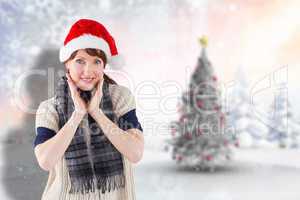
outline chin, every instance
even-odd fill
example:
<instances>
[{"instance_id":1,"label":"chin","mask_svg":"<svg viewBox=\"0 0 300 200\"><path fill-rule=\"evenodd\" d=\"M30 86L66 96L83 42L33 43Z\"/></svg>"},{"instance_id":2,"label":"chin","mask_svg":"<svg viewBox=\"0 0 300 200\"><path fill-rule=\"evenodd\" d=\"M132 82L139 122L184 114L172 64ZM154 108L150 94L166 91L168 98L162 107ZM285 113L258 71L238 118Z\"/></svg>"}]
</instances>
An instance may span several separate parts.
<instances>
[{"instance_id":1,"label":"chin","mask_svg":"<svg viewBox=\"0 0 300 200\"><path fill-rule=\"evenodd\" d=\"M78 81L77 84L77 85L81 90L86 91L92 90L96 85L98 81L99 80L93 80L92 82L88 83L86 83L82 81Z\"/></svg>"},{"instance_id":2,"label":"chin","mask_svg":"<svg viewBox=\"0 0 300 200\"><path fill-rule=\"evenodd\" d=\"M86 86L79 85L81 86L78 86L81 90L85 91L89 91L93 89L94 87L94 85L87 86L85 85Z\"/></svg>"}]
</instances>

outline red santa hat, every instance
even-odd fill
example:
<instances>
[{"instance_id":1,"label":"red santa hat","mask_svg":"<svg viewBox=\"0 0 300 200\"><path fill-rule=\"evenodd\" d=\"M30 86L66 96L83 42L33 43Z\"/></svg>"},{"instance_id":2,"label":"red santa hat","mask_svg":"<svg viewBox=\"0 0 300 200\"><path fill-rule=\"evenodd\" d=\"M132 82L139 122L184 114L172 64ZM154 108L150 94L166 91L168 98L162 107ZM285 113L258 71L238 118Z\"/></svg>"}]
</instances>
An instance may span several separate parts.
<instances>
[{"instance_id":1,"label":"red santa hat","mask_svg":"<svg viewBox=\"0 0 300 200\"><path fill-rule=\"evenodd\" d=\"M72 26L64 41L64 45L60 48L59 57L60 62L66 61L71 55L75 51L80 49L91 48L102 49L105 53L107 58L107 62L113 69L117 69L122 67L125 63L123 58L118 52L114 39L107 30L102 24L94 20L88 19L80 19L72 25Z\"/></svg>"}]
</instances>

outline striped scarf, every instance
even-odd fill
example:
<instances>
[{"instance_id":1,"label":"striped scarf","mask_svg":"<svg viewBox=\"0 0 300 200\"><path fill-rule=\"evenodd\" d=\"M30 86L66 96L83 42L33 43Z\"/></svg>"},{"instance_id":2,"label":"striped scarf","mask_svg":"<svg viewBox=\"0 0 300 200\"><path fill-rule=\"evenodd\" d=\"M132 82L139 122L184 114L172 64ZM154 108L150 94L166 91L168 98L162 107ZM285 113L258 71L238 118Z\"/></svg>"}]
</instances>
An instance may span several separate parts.
<instances>
[{"instance_id":1,"label":"striped scarf","mask_svg":"<svg viewBox=\"0 0 300 200\"><path fill-rule=\"evenodd\" d=\"M103 193L111 191L121 187L125 187L125 180L122 157L120 153L106 137L101 128L89 114L86 114L82 122L86 124L85 128L80 125L77 127L75 134L64 155L68 169L71 183L71 187L69 191L71 194L79 192L84 193L95 192L95 188L99 189ZM67 81L66 76L62 76L59 80L55 92L55 103L59 118L59 129L63 127L74 111L74 104L72 99ZM109 91L109 83L104 79L102 91L103 95L99 107L108 118L116 124L117 117L112 110L112 103ZM91 91L84 91L78 88L81 96L85 102L88 102L92 96Z\"/></svg>"}]
</instances>

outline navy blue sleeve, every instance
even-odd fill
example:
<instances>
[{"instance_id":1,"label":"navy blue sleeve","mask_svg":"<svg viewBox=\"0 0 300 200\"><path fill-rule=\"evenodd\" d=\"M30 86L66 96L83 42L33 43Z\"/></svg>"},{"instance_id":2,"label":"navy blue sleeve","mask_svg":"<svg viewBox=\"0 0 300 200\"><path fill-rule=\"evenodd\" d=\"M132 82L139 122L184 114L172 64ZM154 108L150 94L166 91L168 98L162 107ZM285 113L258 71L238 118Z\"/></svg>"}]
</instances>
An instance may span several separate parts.
<instances>
[{"instance_id":1,"label":"navy blue sleeve","mask_svg":"<svg viewBox=\"0 0 300 200\"><path fill-rule=\"evenodd\" d=\"M132 110L126 113L122 116L119 118L118 123L119 127L123 130L127 130L131 128L136 128L142 131L143 133L143 129L137 118L136 113L136 109L132 109ZM53 137L56 133L54 130L44 127L37 127L37 134L34 141L34 147L40 144Z\"/></svg>"},{"instance_id":2,"label":"navy blue sleeve","mask_svg":"<svg viewBox=\"0 0 300 200\"><path fill-rule=\"evenodd\" d=\"M123 130L127 130L131 128L136 128L142 131L143 133L143 129L141 125L138 120L138 119L136 115L136 109L132 109L120 117L118 123L119 127Z\"/></svg>"},{"instance_id":3,"label":"navy blue sleeve","mask_svg":"<svg viewBox=\"0 0 300 200\"><path fill-rule=\"evenodd\" d=\"M37 127L37 134L34 141L34 148L37 145L42 143L54 136L57 133L53 130L45 127Z\"/></svg>"}]
</instances>

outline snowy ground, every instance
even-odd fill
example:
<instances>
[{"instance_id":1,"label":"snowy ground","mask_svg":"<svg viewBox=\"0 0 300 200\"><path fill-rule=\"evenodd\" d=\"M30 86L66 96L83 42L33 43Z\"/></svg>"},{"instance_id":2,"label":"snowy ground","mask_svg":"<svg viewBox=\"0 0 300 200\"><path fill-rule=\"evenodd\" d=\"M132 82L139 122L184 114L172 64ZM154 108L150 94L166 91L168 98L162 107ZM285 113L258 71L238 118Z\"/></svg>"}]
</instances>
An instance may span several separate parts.
<instances>
[{"instance_id":1,"label":"snowy ground","mask_svg":"<svg viewBox=\"0 0 300 200\"><path fill-rule=\"evenodd\" d=\"M236 152L234 161L225 167L219 169L214 173L201 173L184 171L178 168L170 158L169 153L145 151L143 160L135 166L135 178L137 193L137 199L144 200L164 199L169 200L196 199L203 200L245 200L249 199L264 200L270 199L275 200L300 200L300 194L299 188L300 184L300 161L299 156L300 151L295 151L275 149L240 149Z\"/></svg>"},{"instance_id":2,"label":"snowy ground","mask_svg":"<svg viewBox=\"0 0 300 200\"><path fill-rule=\"evenodd\" d=\"M262 149L238 149L235 154L233 161L226 166L218 169L215 173L210 173L185 171L177 167L171 158L169 153L147 149L144 154L143 160L134 166L135 170L135 178L137 197L138 200L179 200L186 199L209 200L270 200L300 200L300 192L299 188L300 184L300 150ZM12 157L16 157L22 152L26 155L32 153L30 148L24 148L18 149L17 147L4 149L2 145L1 150L0 165L1 169L1 180L0 195L6 200L16 200L20 199L29 200L36 200L30 195L26 198L18 198L29 193L38 194L45 184L44 180L38 170L33 174L26 164L22 171L13 169L22 164L13 162L4 162L7 157L2 153L7 152ZM9 171L7 171L7 165L11 166ZM8 185L11 189L7 192ZM37 187L38 182L41 187ZM6 169L6 175L3 169ZM25 175L28 178L24 179ZM14 195L11 194L14 190Z\"/></svg>"}]
</instances>

